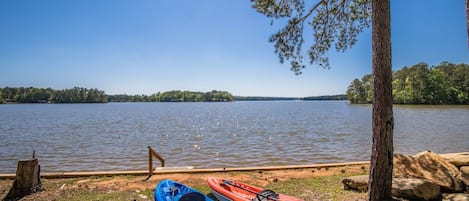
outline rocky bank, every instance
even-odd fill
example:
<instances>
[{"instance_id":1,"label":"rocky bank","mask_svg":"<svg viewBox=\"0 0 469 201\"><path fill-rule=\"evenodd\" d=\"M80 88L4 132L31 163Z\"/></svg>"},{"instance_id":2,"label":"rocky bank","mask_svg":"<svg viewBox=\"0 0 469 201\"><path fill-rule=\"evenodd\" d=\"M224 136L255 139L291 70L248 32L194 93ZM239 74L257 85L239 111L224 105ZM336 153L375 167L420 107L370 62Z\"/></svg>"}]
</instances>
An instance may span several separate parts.
<instances>
[{"instance_id":1,"label":"rocky bank","mask_svg":"<svg viewBox=\"0 0 469 201\"><path fill-rule=\"evenodd\" d=\"M393 179L392 192L394 197L410 200L433 200L456 201L469 201L469 152L449 154L437 154L430 151L425 151L412 156L401 154L395 154L393 164ZM346 178L342 180L345 189L350 190L355 190L363 192L368 190L368 175L360 175Z\"/></svg>"}]
</instances>

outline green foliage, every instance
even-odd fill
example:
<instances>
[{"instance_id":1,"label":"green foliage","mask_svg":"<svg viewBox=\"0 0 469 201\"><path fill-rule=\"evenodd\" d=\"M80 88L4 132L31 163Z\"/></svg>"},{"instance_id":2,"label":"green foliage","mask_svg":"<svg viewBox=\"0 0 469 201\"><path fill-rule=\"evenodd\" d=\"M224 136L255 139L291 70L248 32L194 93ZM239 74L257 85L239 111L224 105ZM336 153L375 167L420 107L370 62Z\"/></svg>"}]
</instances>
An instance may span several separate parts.
<instances>
[{"instance_id":1,"label":"green foliage","mask_svg":"<svg viewBox=\"0 0 469 201\"><path fill-rule=\"evenodd\" d=\"M371 0L320 0L313 4L309 9L305 9L305 1L297 0L288 1L268 0L251 0L253 8L270 18L274 19L287 18L288 21L284 28L272 35L269 41L274 44L275 50L282 64L285 60L291 63L291 70L297 74L301 74L301 70L305 67L303 59L303 55L302 46L304 45L303 30L305 22L312 27L314 42L307 52L310 59L310 63L318 63L321 67L329 68L329 62L327 54L333 43L337 51L344 51L355 44L358 34L370 26L371 6Z\"/></svg>"},{"instance_id":2,"label":"green foliage","mask_svg":"<svg viewBox=\"0 0 469 201\"><path fill-rule=\"evenodd\" d=\"M352 191L343 190L343 185L342 187L341 180L348 176L344 175L335 175L333 176L317 177L313 178L297 179L291 179L284 181L275 182L265 186L265 189L270 189L276 192L297 197L306 200L362 200L366 197L366 193L360 193Z\"/></svg>"},{"instance_id":3,"label":"green foliage","mask_svg":"<svg viewBox=\"0 0 469 201\"><path fill-rule=\"evenodd\" d=\"M30 87L26 88L22 87L14 88L16 87L4 87L0 96L0 100L5 100L6 102L17 103L103 103L107 102L107 98L104 92L100 90L96 89L90 89L77 87L71 88L73 89L56 90L49 88L38 88Z\"/></svg>"},{"instance_id":4,"label":"green foliage","mask_svg":"<svg viewBox=\"0 0 469 201\"><path fill-rule=\"evenodd\" d=\"M234 99L233 95L225 91L219 91L213 90L209 92L199 92L181 91L177 90L153 94L149 96L145 95L106 95L105 92L97 89L91 89L76 87L71 89L57 90L49 88L37 88L31 87L27 88L21 87L16 88L14 87L5 87L4 89L0 88L0 103L6 102L13 103L96 103L117 102L202 102L200 101L209 102L222 102L233 101Z\"/></svg>"},{"instance_id":5,"label":"green foliage","mask_svg":"<svg viewBox=\"0 0 469 201\"><path fill-rule=\"evenodd\" d=\"M443 62L439 65L430 67L425 63L421 63L408 67L406 66L393 73L393 102L397 104L469 104L469 65L465 64L454 64L447 62ZM372 82L371 75L367 74L360 80L356 79L352 81L347 90L348 99L353 103L371 103Z\"/></svg>"},{"instance_id":6,"label":"green foliage","mask_svg":"<svg viewBox=\"0 0 469 201\"><path fill-rule=\"evenodd\" d=\"M284 101L297 100L301 100L301 98L289 97L271 97L253 96L236 96L235 99L237 101Z\"/></svg>"},{"instance_id":7,"label":"green foliage","mask_svg":"<svg viewBox=\"0 0 469 201\"><path fill-rule=\"evenodd\" d=\"M2 90L0 87L0 104L6 103L5 102L5 101L2 96Z\"/></svg>"},{"instance_id":8,"label":"green foliage","mask_svg":"<svg viewBox=\"0 0 469 201\"><path fill-rule=\"evenodd\" d=\"M302 100L347 100L347 95L328 95L324 96L314 96L302 98Z\"/></svg>"},{"instance_id":9,"label":"green foliage","mask_svg":"<svg viewBox=\"0 0 469 201\"><path fill-rule=\"evenodd\" d=\"M209 92L194 92L188 91L172 90L174 91L169 91L161 93L160 92L153 94L149 96L145 95L111 95L108 96L108 101L111 102L224 102L233 101L234 99L233 95L228 92L224 91L219 91L213 90Z\"/></svg>"},{"instance_id":10,"label":"green foliage","mask_svg":"<svg viewBox=\"0 0 469 201\"><path fill-rule=\"evenodd\" d=\"M353 103L371 103L372 101L372 86L373 88L372 82L372 78L371 74L366 74L368 75L363 76L361 80L357 79L354 79L347 89L347 96L349 100Z\"/></svg>"}]
</instances>

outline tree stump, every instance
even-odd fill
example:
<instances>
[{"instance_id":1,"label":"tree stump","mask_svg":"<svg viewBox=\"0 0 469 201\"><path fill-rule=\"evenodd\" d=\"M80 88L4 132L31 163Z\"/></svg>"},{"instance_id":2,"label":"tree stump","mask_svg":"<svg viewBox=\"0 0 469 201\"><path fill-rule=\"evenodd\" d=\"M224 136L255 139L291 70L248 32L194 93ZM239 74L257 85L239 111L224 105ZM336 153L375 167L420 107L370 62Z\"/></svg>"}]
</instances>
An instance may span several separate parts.
<instances>
[{"instance_id":1,"label":"tree stump","mask_svg":"<svg viewBox=\"0 0 469 201\"><path fill-rule=\"evenodd\" d=\"M43 190L40 179L40 168L39 163L37 158L30 159L20 160L19 159L16 174L16 178L11 189L8 194L3 200L17 200L27 195Z\"/></svg>"}]
</instances>

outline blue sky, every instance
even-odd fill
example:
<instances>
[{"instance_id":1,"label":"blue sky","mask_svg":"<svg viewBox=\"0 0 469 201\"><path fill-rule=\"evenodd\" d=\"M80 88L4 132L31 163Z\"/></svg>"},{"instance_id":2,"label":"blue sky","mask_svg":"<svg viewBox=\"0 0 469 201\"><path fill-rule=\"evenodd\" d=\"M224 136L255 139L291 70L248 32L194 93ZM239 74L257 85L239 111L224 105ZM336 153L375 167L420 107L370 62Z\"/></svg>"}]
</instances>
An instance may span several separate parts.
<instances>
[{"instance_id":1,"label":"blue sky","mask_svg":"<svg viewBox=\"0 0 469 201\"><path fill-rule=\"evenodd\" d=\"M323 69L316 65L308 65L301 76L295 76L288 64L280 64L273 47L267 40L282 24L278 22L271 26L269 19L253 10L249 0L183 0L179 1L157 0L1 0L0 8L0 87L10 86L14 87L29 86L62 89L76 86L103 89L109 94L147 94L175 89L196 91L225 90L237 95L250 96L286 96L297 97L345 93L347 87L352 80L371 72L371 31L367 30L361 34L356 45L344 53L330 52L331 69ZM443 61L455 63L469 63L465 19L464 0L399 0L391 2L393 65L394 70L421 62L436 65Z\"/></svg>"}]
</instances>

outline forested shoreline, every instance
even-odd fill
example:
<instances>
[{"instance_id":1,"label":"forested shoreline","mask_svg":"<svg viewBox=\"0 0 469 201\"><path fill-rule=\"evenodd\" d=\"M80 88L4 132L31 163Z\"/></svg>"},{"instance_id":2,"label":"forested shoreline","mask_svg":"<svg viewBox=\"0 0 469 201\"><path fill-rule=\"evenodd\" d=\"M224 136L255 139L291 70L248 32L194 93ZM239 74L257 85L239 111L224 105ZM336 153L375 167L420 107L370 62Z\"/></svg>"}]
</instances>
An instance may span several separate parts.
<instances>
[{"instance_id":1,"label":"forested shoreline","mask_svg":"<svg viewBox=\"0 0 469 201\"><path fill-rule=\"evenodd\" d=\"M20 87L5 87L0 89L0 102L3 103L107 103L107 97L104 91L96 89L91 89L76 87L69 89L58 90L50 88Z\"/></svg>"},{"instance_id":2,"label":"forested shoreline","mask_svg":"<svg viewBox=\"0 0 469 201\"><path fill-rule=\"evenodd\" d=\"M316 96L306 97L302 98L302 100L309 101L313 101L330 100L347 100L347 95L343 94L339 94L341 95L330 95L320 96Z\"/></svg>"},{"instance_id":3,"label":"forested shoreline","mask_svg":"<svg viewBox=\"0 0 469 201\"><path fill-rule=\"evenodd\" d=\"M160 92L150 95L128 95L124 94L118 95L106 95L103 90L82 88L83 87L75 87L71 89L56 90L51 88L19 87L5 87L0 89L0 103L96 103L119 102L222 102L233 101L234 99L233 95L225 91L219 91L213 90L209 92L197 92L174 90L160 93Z\"/></svg>"},{"instance_id":4,"label":"forested shoreline","mask_svg":"<svg viewBox=\"0 0 469 201\"><path fill-rule=\"evenodd\" d=\"M300 101L320 101L341 100L347 100L347 95L343 94L339 94L341 95L328 95L318 96L298 97L274 97L254 96L235 96L235 101L291 101L295 100Z\"/></svg>"},{"instance_id":5,"label":"forested shoreline","mask_svg":"<svg viewBox=\"0 0 469 201\"><path fill-rule=\"evenodd\" d=\"M348 87L346 95L317 96L299 98L277 97L253 97L233 96L230 92L213 90L208 92L198 92L175 90L155 93L151 95L129 95L125 94L113 95L107 95L103 90L78 87L60 90L49 88L21 87L8 87L0 88L0 103L96 103L119 102L215 102L248 101L257 100L261 101L276 100L343 100L346 96L351 103L372 103L372 91L373 83L371 74L366 74L360 79L354 79ZM447 62L443 62L436 66L429 66L425 63L421 63L408 67L406 66L398 70L393 72L393 102L396 104L469 104L469 64L454 64Z\"/></svg>"},{"instance_id":6,"label":"forested shoreline","mask_svg":"<svg viewBox=\"0 0 469 201\"><path fill-rule=\"evenodd\" d=\"M198 92L175 90L155 93L151 95L130 95L126 94L106 95L103 90L82 88L83 87L75 87L71 89L57 90L50 88L20 87L5 87L0 89L0 103L96 103L119 102L220 102L243 101L272 101L303 100L307 101L312 100L345 100L346 95L311 96L309 97L274 97L240 96L234 96L230 93L226 91L220 91L214 90L207 92Z\"/></svg>"},{"instance_id":7,"label":"forested shoreline","mask_svg":"<svg viewBox=\"0 0 469 201\"><path fill-rule=\"evenodd\" d=\"M393 102L396 104L469 104L469 64L454 64L447 62L443 62L438 65L429 67L427 63L419 63L409 67L405 66L399 70L393 72ZM349 86L347 90L347 94L348 100L352 103L372 103L372 97L373 80L371 74L366 74L360 79L354 79Z\"/></svg>"},{"instance_id":8,"label":"forested shoreline","mask_svg":"<svg viewBox=\"0 0 469 201\"><path fill-rule=\"evenodd\" d=\"M129 95L125 94L115 95L108 95L108 101L111 102L229 102L234 101L234 96L230 93L225 91L221 91L213 90L209 92L197 92L187 91L174 90L165 92L160 92L150 95Z\"/></svg>"}]
</instances>

